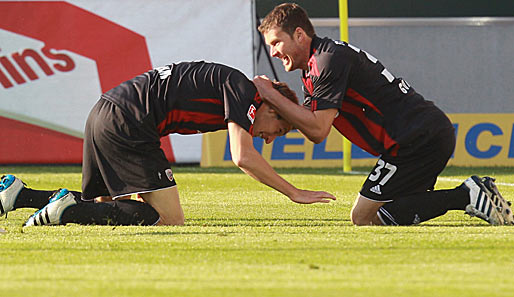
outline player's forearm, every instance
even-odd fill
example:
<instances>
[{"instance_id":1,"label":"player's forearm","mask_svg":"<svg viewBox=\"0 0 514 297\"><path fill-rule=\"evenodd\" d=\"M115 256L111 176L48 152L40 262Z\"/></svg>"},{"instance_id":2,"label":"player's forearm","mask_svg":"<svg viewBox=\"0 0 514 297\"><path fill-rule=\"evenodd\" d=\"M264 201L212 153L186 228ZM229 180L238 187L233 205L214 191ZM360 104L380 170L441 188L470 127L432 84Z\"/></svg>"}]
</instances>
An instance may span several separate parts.
<instances>
[{"instance_id":1,"label":"player's forearm","mask_svg":"<svg viewBox=\"0 0 514 297\"><path fill-rule=\"evenodd\" d=\"M274 189L291 198L299 190L277 174L273 168L266 162L262 156L255 151L255 153L249 153L238 160L234 160L239 168L247 174L256 180Z\"/></svg>"},{"instance_id":2,"label":"player's forearm","mask_svg":"<svg viewBox=\"0 0 514 297\"><path fill-rule=\"evenodd\" d=\"M316 143L319 143L325 139L329 132L333 118L330 120L318 117L315 113L295 103L284 97L281 93L274 89L269 79L262 77L255 77L253 81L262 99L275 109L278 113L296 128L302 132L308 139Z\"/></svg>"},{"instance_id":3,"label":"player's forearm","mask_svg":"<svg viewBox=\"0 0 514 297\"><path fill-rule=\"evenodd\" d=\"M287 121L290 123L311 141L315 143L321 143L326 137L330 129L330 125L326 128L322 120L317 117L316 114L302 106L296 104L284 97L278 92L273 96L268 97L275 99L269 102L272 107Z\"/></svg>"}]
</instances>

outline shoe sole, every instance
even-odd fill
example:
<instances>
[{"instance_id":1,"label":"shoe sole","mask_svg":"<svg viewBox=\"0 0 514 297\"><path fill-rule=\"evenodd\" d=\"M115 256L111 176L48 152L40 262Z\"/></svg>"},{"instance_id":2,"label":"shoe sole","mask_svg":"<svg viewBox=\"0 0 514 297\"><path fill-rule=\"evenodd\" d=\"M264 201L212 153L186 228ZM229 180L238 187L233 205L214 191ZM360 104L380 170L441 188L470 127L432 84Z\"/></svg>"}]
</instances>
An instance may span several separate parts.
<instances>
[{"instance_id":1,"label":"shoe sole","mask_svg":"<svg viewBox=\"0 0 514 297\"><path fill-rule=\"evenodd\" d=\"M499 191L495 183L494 184L495 178L485 177L483 183L486 188L493 194L493 198L491 199L493 203L496 207L496 209L501 216L503 220L503 225L514 225L514 216L512 212L511 205L510 201L505 200Z\"/></svg>"},{"instance_id":2,"label":"shoe sole","mask_svg":"<svg viewBox=\"0 0 514 297\"><path fill-rule=\"evenodd\" d=\"M490 197L493 197L493 192L484 184L484 180L476 176L472 176L471 178L475 184L480 189L475 205L471 204L466 206L465 211L468 215L477 217L482 219L486 221L492 225L504 225L504 221L502 215L497 210L496 204L494 202Z\"/></svg>"}]
</instances>

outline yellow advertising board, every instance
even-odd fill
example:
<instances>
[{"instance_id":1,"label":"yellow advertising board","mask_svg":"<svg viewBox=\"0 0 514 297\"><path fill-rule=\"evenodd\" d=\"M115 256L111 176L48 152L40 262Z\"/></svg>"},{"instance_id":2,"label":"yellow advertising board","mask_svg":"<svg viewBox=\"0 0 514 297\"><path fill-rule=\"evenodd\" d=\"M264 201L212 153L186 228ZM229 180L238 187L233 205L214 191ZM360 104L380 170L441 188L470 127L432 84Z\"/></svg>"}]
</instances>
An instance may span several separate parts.
<instances>
[{"instance_id":1,"label":"yellow advertising board","mask_svg":"<svg viewBox=\"0 0 514 297\"><path fill-rule=\"evenodd\" d=\"M448 114L454 126L457 138L455 153L450 160L450 165L467 166L514 166L514 114ZM273 167L342 167L343 154L342 149L342 135L333 128L326 140L319 144L314 144L305 138L298 131L291 131L287 135L276 138L274 142L268 145L260 138L254 138L254 146ZM201 166L207 167L214 166L219 167L234 166L231 160L227 130L209 133L203 135ZM375 164L377 158L352 144L352 166L370 166Z\"/></svg>"}]
</instances>

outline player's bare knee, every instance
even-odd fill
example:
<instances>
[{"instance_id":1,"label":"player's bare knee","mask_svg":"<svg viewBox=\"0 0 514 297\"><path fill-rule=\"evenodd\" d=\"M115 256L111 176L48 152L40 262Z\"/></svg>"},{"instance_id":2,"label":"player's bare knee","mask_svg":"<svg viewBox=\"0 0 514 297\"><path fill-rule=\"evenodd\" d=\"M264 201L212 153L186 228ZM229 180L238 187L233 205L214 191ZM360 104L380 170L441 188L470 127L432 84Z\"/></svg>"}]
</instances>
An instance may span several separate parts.
<instances>
[{"instance_id":1,"label":"player's bare knee","mask_svg":"<svg viewBox=\"0 0 514 297\"><path fill-rule=\"evenodd\" d=\"M184 216L169 217L165 217L161 216L158 225L171 226L180 226L184 225L185 221Z\"/></svg>"},{"instance_id":2,"label":"player's bare knee","mask_svg":"<svg viewBox=\"0 0 514 297\"><path fill-rule=\"evenodd\" d=\"M361 226L377 225L381 225L377 213L378 210L384 203L371 200L359 194L351 211L351 220L354 225Z\"/></svg>"},{"instance_id":3,"label":"player's bare knee","mask_svg":"<svg viewBox=\"0 0 514 297\"><path fill-rule=\"evenodd\" d=\"M359 207L358 200L357 200L355 204L353 206L351 210L350 216L352 224L359 226L364 225L366 225L365 221L363 217L363 213L361 207Z\"/></svg>"},{"instance_id":4,"label":"player's bare knee","mask_svg":"<svg viewBox=\"0 0 514 297\"><path fill-rule=\"evenodd\" d=\"M359 207L357 205L352 209L351 214L351 220L354 225L359 226L364 226L377 225L376 220L376 211L367 208Z\"/></svg>"},{"instance_id":5,"label":"player's bare knee","mask_svg":"<svg viewBox=\"0 0 514 297\"><path fill-rule=\"evenodd\" d=\"M171 221L171 225L176 226L180 226L184 225L185 221L184 217L180 217L182 218L176 218Z\"/></svg>"},{"instance_id":6,"label":"player's bare knee","mask_svg":"<svg viewBox=\"0 0 514 297\"><path fill-rule=\"evenodd\" d=\"M358 226L362 226L371 225L371 220L357 211L352 211L351 216L351 220L354 225Z\"/></svg>"}]
</instances>

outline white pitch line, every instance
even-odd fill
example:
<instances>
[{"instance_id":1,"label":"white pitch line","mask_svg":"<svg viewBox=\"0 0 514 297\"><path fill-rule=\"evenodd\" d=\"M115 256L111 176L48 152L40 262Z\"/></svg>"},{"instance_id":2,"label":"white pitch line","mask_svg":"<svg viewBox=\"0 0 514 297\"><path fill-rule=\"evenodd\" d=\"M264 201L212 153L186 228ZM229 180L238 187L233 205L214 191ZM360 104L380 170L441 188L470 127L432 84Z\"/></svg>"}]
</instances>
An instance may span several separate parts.
<instances>
[{"instance_id":1,"label":"white pitch line","mask_svg":"<svg viewBox=\"0 0 514 297\"><path fill-rule=\"evenodd\" d=\"M350 171L348 172L344 172L344 174L355 175L367 175L370 173L368 172L354 171Z\"/></svg>"},{"instance_id":2,"label":"white pitch line","mask_svg":"<svg viewBox=\"0 0 514 297\"><path fill-rule=\"evenodd\" d=\"M463 182L463 180L451 178L441 177L437 178L440 180L446 181L459 182ZM496 185L507 186L509 186L514 187L514 183L507 183L499 182L495 182Z\"/></svg>"}]
</instances>

